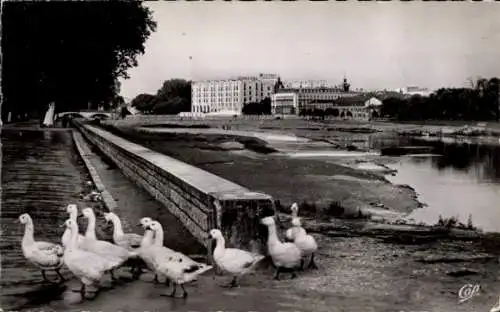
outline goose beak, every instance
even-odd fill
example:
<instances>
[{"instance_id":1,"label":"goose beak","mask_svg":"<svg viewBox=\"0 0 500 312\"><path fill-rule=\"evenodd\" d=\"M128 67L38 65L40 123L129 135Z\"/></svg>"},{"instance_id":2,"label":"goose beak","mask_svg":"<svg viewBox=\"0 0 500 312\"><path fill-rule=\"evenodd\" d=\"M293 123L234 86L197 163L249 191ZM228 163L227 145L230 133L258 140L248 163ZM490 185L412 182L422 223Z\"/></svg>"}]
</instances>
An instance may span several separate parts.
<instances>
[{"instance_id":1,"label":"goose beak","mask_svg":"<svg viewBox=\"0 0 500 312\"><path fill-rule=\"evenodd\" d=\"M67 225L63 223L63 225L62 223L59 227L61 228L66 226Z\"/></svg>"},{"instance_id":2,"label":"goose beak","mask_svg":"<svg viewBox=\"0 0 500 312\"><path fill-rule=\"evenodd\" d=\"M83 217L84 217L83 213L80 213L76 216L80 218Z\"/></svg>"}]
</instances>

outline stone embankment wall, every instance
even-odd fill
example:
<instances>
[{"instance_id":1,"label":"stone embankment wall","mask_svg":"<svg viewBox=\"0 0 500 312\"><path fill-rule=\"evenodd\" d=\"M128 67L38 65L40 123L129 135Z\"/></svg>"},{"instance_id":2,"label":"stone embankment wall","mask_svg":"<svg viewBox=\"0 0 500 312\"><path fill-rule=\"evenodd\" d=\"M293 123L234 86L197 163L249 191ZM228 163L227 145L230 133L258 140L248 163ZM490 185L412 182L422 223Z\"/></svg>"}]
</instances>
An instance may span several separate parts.
<instances>
[{"instance_id":1,"label":"stone embankment wall","mask_svg":"<svg viewBox=\"0 0 500 312\"><path fill-rule=\"evenodd\" d=\"M210 250L212 245L207 238L208 231L213 228L221 228L229 246L262 252L266 231L259 223L260 218L276 214L272 197L268 195L251 191L241 186L193 166L124 139L98 127L84 124L77 121L74 123L86 139L117 165L127 177L143 188L164 205L172 214L176 216L198 241Z\"/></svg>"}]
</instances>

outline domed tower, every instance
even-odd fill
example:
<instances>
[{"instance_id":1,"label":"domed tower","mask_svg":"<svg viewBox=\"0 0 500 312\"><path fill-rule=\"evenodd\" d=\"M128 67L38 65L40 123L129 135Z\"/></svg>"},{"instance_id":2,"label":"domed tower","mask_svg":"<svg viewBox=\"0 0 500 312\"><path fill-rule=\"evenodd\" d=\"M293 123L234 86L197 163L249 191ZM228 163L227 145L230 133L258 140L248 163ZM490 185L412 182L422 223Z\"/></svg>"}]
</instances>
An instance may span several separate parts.
<instances>
[{"instance_id":1,"label":"domed tower","mask_svg":"<svg viewBox=\"0 0 500 312\"><path fill-rule=\"evenodd\" d=\"M348 82L346 77L344 77L342 87L344 92L349 92L350 88L350 84Z\"/></svg>"},{"instance_id":2,"label":"domed tower","mask_svg":"<svg viewBox=\"0 0 500 312\"><path fill-rule=\"evenodd\" d=\"M279 89L285 88L284 87L284 86L279 76L278 77L278 78L275 84L274 89L274 93L277 93Z\"/></svg>"}]
</instances>

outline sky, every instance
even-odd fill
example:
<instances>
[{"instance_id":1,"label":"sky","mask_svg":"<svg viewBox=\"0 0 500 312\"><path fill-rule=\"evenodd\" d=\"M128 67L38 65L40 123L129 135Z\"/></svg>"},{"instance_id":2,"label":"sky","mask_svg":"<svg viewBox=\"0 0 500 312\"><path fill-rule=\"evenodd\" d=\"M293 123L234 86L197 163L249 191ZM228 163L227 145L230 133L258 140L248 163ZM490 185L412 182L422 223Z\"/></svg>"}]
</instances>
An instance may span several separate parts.
<instances>
[{"instance_id":1,"label":"sky","mask_svg":"<svg viewBox=\"0 0 500 312\"><path fill-rule=\"evenodd\" d=\"M121 94L130 99L141 93L156 93L163 81L174 78L181 78L190 80L221 79L242 75L248 76L263 73L277 73L284 81L313 79L326 80L334 84L340 83L345 74L353 88L376 89L392 89L415 86L431 88L470 86L469 78L500 76L500 4L484 2L359 2L355 1L337 2L311 2L307 1L285 2L201 2L156 2L146 2L159 26L147 41L145 54L138 57L138 66L129 70L130 79L122 80Z\"/></svg>"}]
</instances>

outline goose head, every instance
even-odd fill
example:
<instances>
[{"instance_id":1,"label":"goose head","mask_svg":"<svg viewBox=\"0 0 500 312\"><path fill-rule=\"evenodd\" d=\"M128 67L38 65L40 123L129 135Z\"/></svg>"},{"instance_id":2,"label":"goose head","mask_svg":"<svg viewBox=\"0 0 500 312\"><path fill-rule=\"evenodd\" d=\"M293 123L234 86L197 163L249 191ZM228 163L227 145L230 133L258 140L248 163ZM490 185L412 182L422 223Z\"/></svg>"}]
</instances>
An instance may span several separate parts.
<instances>
[{"instance_id":1,"label":"goose head","mask_svg":"<svg viewBox=\"0 0 500 312\"><path fill-rule=\"evenodd\" d=\"M299 208L297 203L293 203L291 207L292 208L290 208L293 213L298 213Z\"/></svg>"},{"instance_id":2,"label":"goose head","mask_svg":"<svg viewBox=\"0 0 500 312\"><path fill-rule=\"evenodd\" d=\"M275 221L273 217L269 216L271 217L266 217L261 219L260 223L264 225L269 227L270 226L275 225Z\"/></svg>"},{"instance_id":3,"label":"goose head","mask_svg":"<svg viewBox=\"0 0 500 312\"><path fill-rule=\"evenodd\" d=\"M300 218L292 218L291 223L293 227L301 227L301 222Z\"/></svg>"},{"instance_id":4,"label":"goose head","mask_svg":"<svg viewBox=\"0 0 500 312\"><path fill-rule=\"evenodd\" d=\"M162 228L161 224L157 221L152 221L146 225L146 229L152 230L152 231L156 233L156 232Z\"/></svg>"},{"instance_id":5,"label":"goose head","mask_svg":"<svg viewBox=\"0 0 500 312\"><path fill-rule=\"evenodd\" d=\"M220 230L216 229L212 229L209 233L209 238L214 239L218 239L223 238L222 232Z\"/></svg>"},{"instance_id":6,"label":"goose head","mask_svg":"<svg viewBox=\"0 0 500 312\"><path fill-rule=\"evenodd\" d=\"M28 213L24 213L19 216L19 222L22 224L30 224L32 220L29 214Z\"/></svg>"},{"instance_id":7,"label":"goose head","mask_svg":"<svg viewBox=\"0 0 500 312\"><path fill-rule=\"evenodd\" d=\"M146 229L151 222L153 222L153 220L149 217L144 217L140 219L138 226L141 226Z\"/></svg>"},{"instance_id":8,"label":"goose head","mask_svg":"<svg viewBox=\"0 0 500 312\"><path fill-rule=\"evenodd\" d=\"M78 216L76 217L81 217L82 215L78 213L78 209L76 204L68 204L66 210L67 213L71 215L72 214L74 214Z\"/></svg>"},{"instance_id":9,"label":"goose head","mask_svg":"<svg viewBox=\"0 0 500 312\"><path fill-rule=\"evenodd\" d=\"M114 217L114 214L110 212L111 213L104 213L104 218L105 220L108 224L113 221Z\"/></svg>"},{"instance_id":10,"label":"goose head","mask_svg":"<svg viewBox=\"0 0 500 312\"><path fill-rule=\"evenodd\" d=\"M82 211L83 216L88 219L92 218L93 216L95 219L95 215L94 212L92 208L84 208Z\"/></svg>"},{"instance_id":11,"label":"goose head","mask_svg":"<svg viewBox=\"0 0 500 312\"><path fill-rule=\"evenodd\" d=\"M69 219L65 221L61 227L66 227L66 228L71 230L74 226L77 226L75 222L74 221L74 220Z\"/></svg>"}]
</instances>

